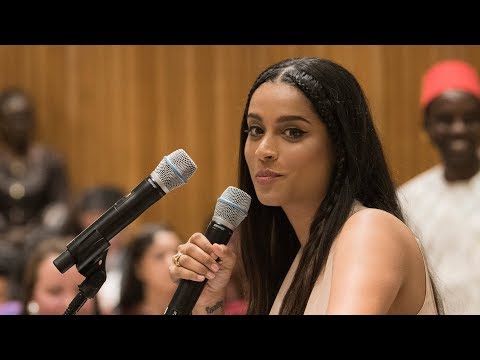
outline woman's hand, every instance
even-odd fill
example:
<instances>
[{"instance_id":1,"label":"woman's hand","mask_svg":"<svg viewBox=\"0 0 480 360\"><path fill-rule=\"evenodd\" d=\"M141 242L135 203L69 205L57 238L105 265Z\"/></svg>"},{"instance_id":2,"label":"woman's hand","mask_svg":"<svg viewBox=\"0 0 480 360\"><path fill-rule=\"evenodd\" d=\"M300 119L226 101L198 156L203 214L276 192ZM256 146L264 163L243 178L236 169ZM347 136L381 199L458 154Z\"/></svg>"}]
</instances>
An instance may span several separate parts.
<instances>
[{"instance_id":1,"label":"woman's hand","mask_svg":"<svg viewBox=\"0 0 480 360\"><path fill-rule=\"evenodd\" d=\"M226 287L230 279L236 260L236 254L227 245L213 244L201 233L194 233L186 243L178 246L178 252L172 259L173 264L169 268L171 278L177 282L181 279L185 279L202 282L206 279L208 280L193 310L193 314L223 314L223 304L226 291Z\"/></svg>"}]
</instances>

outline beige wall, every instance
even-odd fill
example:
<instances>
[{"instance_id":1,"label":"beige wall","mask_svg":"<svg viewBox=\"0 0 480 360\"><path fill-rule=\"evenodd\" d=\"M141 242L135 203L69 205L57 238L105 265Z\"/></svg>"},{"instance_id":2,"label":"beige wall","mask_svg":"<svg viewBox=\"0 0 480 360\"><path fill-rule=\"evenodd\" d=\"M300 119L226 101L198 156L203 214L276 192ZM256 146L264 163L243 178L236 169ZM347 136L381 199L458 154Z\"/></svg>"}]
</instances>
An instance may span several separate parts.
<instances>
[{"instance_id":1,"label":"beige wall","mask_svg":"<svg viewBox=\"0 0 480 360\"><path fill-rule=\"evenodd\" d=\"M422 72L434 61L454 57L468 60L480 69L480 46L339 46L335 45L323 46L186 46L0 46L0 86L20 85L32 93L36 101L38 113L38 138L63 154L68 163L73 190L76 194L85 187L101 182L112 182L129 191L151 172L164 156L179 148L185 149L199 167L187 185L173 191L144 213L134 224L163 219L172 223L185 238L195 231L202 232L213 211L217 198L228 185L236 186L237 151L239 126L247 93L257 74L266 66L285 57L300 56L316 56L327 57L344 65L355 74L366 92L395 180L399 184L437 162L436 155L422 132L420 113L418 109L419 83Z\"/></svg>"}]
</instances>

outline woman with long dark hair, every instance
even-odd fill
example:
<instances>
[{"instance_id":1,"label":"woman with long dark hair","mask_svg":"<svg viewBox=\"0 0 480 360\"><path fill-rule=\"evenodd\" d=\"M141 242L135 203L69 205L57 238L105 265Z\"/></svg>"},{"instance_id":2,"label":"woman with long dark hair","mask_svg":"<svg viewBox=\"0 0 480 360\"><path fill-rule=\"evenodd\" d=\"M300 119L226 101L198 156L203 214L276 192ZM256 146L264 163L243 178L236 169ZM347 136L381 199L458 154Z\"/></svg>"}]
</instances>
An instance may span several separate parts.
<instances>
[{"instance_id":1,"label":"woman with long dark hair","mask_svg":"<svg viewBox=\"0 0 480 360\"><path fill-rule=\"evenodd\" d=\"M339 64L320 58L286 59L271 66L259 75L248 95L240 133L239 172L239 187L253 197L248 215L241 225L240 242L242 263L247 282L248 314L437 314L443 311L419 242L405 224L381 146L364 93L354 76ZM170 272L173 279L208 280L192 314L222 314L226 285L236 261L236 254L227 246L211 243L201 234L194 234L187 243L180 245Z\"/></svg>"}]
</instances>

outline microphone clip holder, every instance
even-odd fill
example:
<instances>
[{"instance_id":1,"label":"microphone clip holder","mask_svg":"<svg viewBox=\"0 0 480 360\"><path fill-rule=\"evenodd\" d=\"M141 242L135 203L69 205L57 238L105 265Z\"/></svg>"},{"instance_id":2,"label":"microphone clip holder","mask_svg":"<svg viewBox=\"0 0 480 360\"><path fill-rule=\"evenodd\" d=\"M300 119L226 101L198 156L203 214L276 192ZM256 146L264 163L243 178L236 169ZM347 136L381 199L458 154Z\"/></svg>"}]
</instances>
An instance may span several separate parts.
<instances>
[{"instance_id":1,"label":"microphone clip holder","mask_svg":"<svg viewBox=\"0 0 480 360\"><path fill-rule=\"evenodd\" d=\"M77 265L76 266L79 273L85 276L85 280L78 286L79 291L66 310L65 309L64 315L75 315L88 299L92 299L98 292L106 280L106 259L110 243L104 239L96 230L92 235L92 240L84 243L90 243L91 246L79 248L78 247L74 253L74 257L68 250L63 253L64 257L68 257L69 254L71 258L73 258ZM59 257L60 261L61 264L61 257ZM95 245L92 244L93 241Z\"/></svg>"}]
</instances>

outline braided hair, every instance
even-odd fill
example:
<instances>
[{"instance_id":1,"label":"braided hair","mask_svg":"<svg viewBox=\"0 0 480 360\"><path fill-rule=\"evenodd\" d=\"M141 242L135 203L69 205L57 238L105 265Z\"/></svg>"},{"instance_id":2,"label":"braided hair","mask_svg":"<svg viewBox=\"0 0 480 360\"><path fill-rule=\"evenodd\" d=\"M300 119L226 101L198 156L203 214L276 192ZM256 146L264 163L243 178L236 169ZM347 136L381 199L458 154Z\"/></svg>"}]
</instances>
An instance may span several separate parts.
<instances>
[{"instance_id":1,"label":"braided hair","mask_svg":"<svg viewBox=\"0 0 480 360\"><path fill-rule=\"evenodd\" d=\"M389 171L364 93L354 76L343 67L327 59L315 58L295 58L284 60L267 68L258 77L249 92L242 120L239 155L239 183L241 188L252 196L252 202L247 219L241 225L241 251L243 265L248 282L249 314L268 314L280 287L300 247L299 241L282 207L271 207L262 205L257 198L244 155L244 148L248 134L244 131L247 127L247 116L251 97L258 87L266 82L286 83L299 89L309 100L325 125L334 146L335 164L325 197L316 212L310 228L310 233L293 280L280 309L280 314L303 314L316 280L325 266L332 243L349 217L355 200L361 201L365 206L381 209L390 213L403 221L403 217Z\"/></svg>"}]
</instances>

